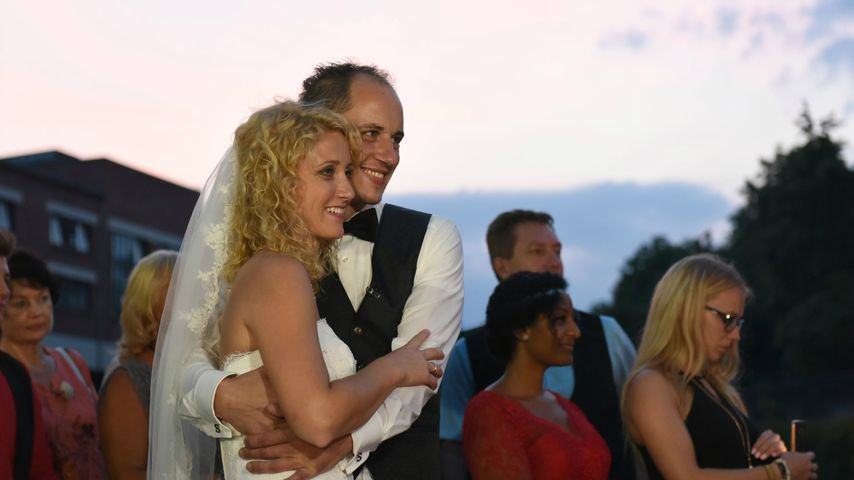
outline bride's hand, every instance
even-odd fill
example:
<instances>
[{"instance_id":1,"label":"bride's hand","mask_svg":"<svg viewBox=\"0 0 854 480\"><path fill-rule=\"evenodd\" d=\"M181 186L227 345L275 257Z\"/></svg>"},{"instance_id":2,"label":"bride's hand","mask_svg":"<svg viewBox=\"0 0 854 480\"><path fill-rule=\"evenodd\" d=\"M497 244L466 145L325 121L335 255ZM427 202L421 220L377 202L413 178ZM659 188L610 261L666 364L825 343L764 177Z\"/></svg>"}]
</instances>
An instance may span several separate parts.
<instances>
[{"instance_id":1,"label":"bride's hand","mask_svg":"<svg viewBox=\"0 0 854 480\"><path fill-rule=\"evenodd\" d=\"M444 354L439 348L419 348L430 335L430 331L425 329L420 332L402 347L387 354L391 364L403 374L398 386L412 386L425 385L434 390L438 385L438 380L443 374L442 368L433 361L444 359Z\"/></svg>"}]
</instances>

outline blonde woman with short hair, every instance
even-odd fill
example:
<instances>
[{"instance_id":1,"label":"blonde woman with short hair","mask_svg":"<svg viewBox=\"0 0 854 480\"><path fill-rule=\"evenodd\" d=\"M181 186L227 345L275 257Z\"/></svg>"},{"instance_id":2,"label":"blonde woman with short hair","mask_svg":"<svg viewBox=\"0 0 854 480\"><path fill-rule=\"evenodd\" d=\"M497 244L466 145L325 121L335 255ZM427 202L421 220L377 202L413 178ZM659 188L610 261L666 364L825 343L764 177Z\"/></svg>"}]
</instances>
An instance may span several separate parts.
<instances>
[{"instance_id":1,"label":"blonde woman with short hair","mask_svg":"<svg viewBox=\"0 0 854 480\"><path fill-rule=\"evenodd\" d=\"M800 480L817 478L813 453L789 453L778 435L768 429L760 434L749 419L742 399L732 383L740 367L738 348L744 316L744 304L751 291L735 268L714 255L700 254L684 258L670 267L655 288L636 361L624 387L622 405L629 435L640 451L650 479L737 480Z\"/></svg>"},{"instance_id":2,"label":"blonde woman with short hair","mask_svg":"<svg viewBox=\"0 0 854 480\"><path fill-rule=\"evenodd\" d=\"M103 382L98 408L101 447L110 478L145 479L148 450L148 416L150 392L151 371L157 334L173 269L177 259L177 251L158 250L142 258L131 271L123 297L119 316L122 334L119 341L115 368L108 372Z\"/></svg>"}]
</instances>

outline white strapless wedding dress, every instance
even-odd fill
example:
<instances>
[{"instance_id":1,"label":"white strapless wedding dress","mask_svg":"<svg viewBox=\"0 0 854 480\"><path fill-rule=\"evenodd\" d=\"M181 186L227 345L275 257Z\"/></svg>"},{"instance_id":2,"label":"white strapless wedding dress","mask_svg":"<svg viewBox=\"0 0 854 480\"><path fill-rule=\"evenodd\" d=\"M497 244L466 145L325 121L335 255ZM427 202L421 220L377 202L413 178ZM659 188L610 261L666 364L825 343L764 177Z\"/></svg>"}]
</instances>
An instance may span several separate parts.
<instances>
[{"instance_id":1,"label":"white strapless wedding dress","mask_svg":"<svg viewBox=\"0 0 854 480\"><path fill-rule=\"evenodd\" d=\"M319 342L330 380L336 380L354 374L356 370L356 362L348 346L339 339L325 320L321 319L317 323ZM251 474L246 469L247 462L238 455L239 450L244 446L244 438L241 434L228 439L221 439L221 450L225 480L244 480L281 479L290 477L294 472L289 472L278 474ZM253 370L263 365L259 350L233 354L227 356L223 366L223 371L239 374ZM329 471L316 477L319 480L352 480L354 476L344 473L344 467L349 461L345 458ZM365 468L359 478L370 478Z\"/></svg>"}]
</instances>

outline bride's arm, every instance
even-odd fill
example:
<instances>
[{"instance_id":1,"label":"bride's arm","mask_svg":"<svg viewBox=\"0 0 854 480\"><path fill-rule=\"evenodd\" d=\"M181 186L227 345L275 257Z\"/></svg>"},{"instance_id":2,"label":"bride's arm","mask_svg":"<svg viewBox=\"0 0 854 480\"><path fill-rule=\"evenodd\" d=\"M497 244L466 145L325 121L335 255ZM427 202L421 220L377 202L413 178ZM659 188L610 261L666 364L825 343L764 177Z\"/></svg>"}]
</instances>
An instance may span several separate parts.
<instances>
[{"instance_id":1,"label":"bride's arm","mask_svg":"<svg viewBox=\"0 0 854 480\"><path fill-rule=\"evenodd\" d=\"M330 384L317 335L317 311L309 278L301 264L293 258L282 255L261 255L252 258L243 266L235 279L225 313L226 317L239 316L247 328L251 341L260 350L268 378L284 416L297 436L315 445L325 446L335 439L350 432L365 422L395 387L422 384L435 388L437 380L430 372L428 361L443 356L437 349L417 350L427 334L420 335L404 347L375 361L354 375Z\"/></svg>"}]
</instances>

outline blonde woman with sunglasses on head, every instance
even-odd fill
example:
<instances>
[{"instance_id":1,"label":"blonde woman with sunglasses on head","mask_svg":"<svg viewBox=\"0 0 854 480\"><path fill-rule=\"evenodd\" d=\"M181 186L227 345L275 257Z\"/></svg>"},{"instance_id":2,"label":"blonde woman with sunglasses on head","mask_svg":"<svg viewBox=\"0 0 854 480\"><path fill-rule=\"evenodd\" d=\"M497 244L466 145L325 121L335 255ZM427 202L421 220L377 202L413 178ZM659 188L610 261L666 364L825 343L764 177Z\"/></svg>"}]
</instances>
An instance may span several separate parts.
<instances>
[{"instance_id":1,"label":"blonde woman with sunglasses on head","mask_svg":"<svg viewBox=\"0 0 854 480\"><path fill-rule=\"evenodd\" d=\"M759 433L748 417L740 396L731 383L740 366L738 347L741 336L745 300L751 292L740 275L731 265L711 254L700 254L684 258L673 265L656 285L636 361L624 388L622 406L629 434L641 453L649 479L736 480L801 480L818 478L813 453L789 453L778 435L769 430Z\"/></svg>"}]
</instances>

